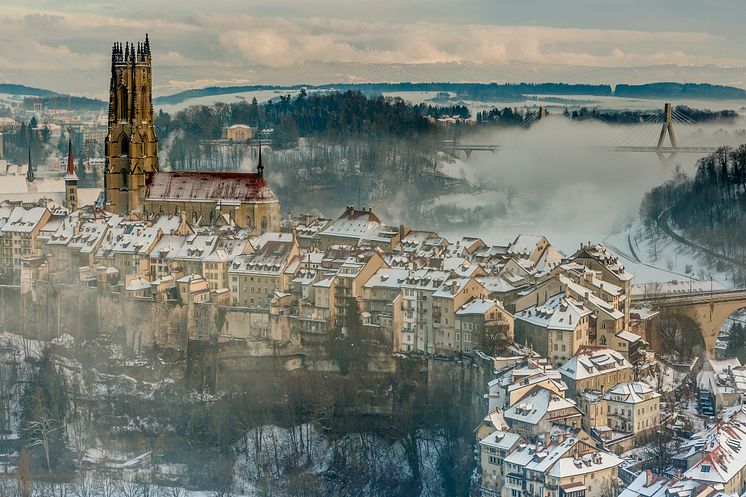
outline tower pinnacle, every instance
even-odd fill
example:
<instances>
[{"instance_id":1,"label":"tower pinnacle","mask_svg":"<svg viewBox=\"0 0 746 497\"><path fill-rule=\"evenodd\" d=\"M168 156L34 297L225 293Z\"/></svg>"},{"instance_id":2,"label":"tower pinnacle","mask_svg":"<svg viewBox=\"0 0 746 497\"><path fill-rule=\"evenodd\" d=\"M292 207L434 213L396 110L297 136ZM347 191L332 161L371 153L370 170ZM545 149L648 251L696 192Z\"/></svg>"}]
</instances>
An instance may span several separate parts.
<instances>
[{"instance_id":1,"label":"tower pinnacle","mask_svg":"<svg viewBox=\"0 0 746 497\"><path fill-rule=\"evenodd\" d=\"M66 177L65 179L71 178L77 179L76 174L74 168L74 162L73 158L72 149L71 139L69 139L68 154L67 166Z\"/></svg>"}]
</instances>

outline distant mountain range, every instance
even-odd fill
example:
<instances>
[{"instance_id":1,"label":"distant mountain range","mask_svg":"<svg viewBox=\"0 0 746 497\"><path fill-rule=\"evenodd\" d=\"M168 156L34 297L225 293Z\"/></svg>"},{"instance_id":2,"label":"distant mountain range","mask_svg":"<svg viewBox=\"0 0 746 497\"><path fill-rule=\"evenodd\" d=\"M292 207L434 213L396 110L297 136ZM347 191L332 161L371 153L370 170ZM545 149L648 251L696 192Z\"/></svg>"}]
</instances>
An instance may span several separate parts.
<instances>
[{"instance_id":1,"label":"distant mountain range","mask_svg":"<svg viewBox=\"0 0 746 497\"><path fill-rule=\"evenodd\" d=\"M608 84L525 83L458 83L442 82L420 83L401 82L397 83L346 83L315 85L265 85L215 86L182 91L171 95L157 97L152 101L156 105L176 105L195 98L258 91L296 91L302 88L317 90L356 90L368 95L395 92L449 92L462 99L492 101L512 101L534 95L581 95L652 99L733 100L746 100L746 90L732 86L718 85L703 83L683 83L665 82L642 84L619 84L614 87ZM0 84L0 94L6 94L42 98L50 108L61 108L71 106L91 110L105 107L106 103L102 100L68 96L45 89L16 84Z\"/></svg>"},{"instance_id":2,"label":"distant mountain range","mask_svg":"<svg viewBox=\"0 0 746 497\"><path fill-rule=\"evenodd\" d=\"M17 84L0 84L0 94L11 95L23 97L23 102L22 104L25 109L33 109L34 105L39 104L49 109L70 109L80 111L100 111L105 109L107 104L103 100L57 93L50 90Z\"/></svg>"},{"instance_id":3,"label":"distant mountain range","mask_svg":"<svg viewBox=\"0 0 746 497\"><path fill-rule=\"evenodd\" d=\"M45 89L31 87L19 84L12 84L0 83L0 94L4 94L26 96L32 96L47 97L57 95L55 92Z\"/></svg>"},{"instance_id":4,"label":"distant mountain range","mask_svg":"<svg viewBox=\"0 0 746 497\"><path fill-rule=\"evenodd\" d=\"M619 84L614 88L607 84L602 85L551 83L509 83L505 84L489 83L450 83L446 82L418 83L401 82L403 83L347 83L316 85L297 85L285 86L269 85L219 86L187 90L170 95L154 98L154 104L174 105L193 98L231 94L245 92L271 90L281 90L294 91L303 88L318 90L357 90L367 94L390 92L425 91L448 92L455 93L457 97L476 100L511 100L529 95L582 95L639 98L675 98L725 100L746 100L746 90L737 87L702 83L683 83L665 82L634 85L628 84Z\"/></svg>"}]
</instances>

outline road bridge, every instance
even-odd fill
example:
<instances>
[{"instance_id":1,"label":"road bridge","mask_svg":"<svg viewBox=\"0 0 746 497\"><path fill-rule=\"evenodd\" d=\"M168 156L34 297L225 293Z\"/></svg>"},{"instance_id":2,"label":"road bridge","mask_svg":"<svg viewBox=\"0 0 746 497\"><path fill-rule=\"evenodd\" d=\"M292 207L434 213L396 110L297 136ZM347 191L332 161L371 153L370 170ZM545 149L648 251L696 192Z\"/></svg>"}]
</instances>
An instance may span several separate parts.
<instances>
[{"instance_id":1,"label":"road bridge","mask_svg":"<svg viewBox=\"0 0 746 497\"><path fill-rule=\"evenodd\" d=\"M693 320L698 325L708 354L713 354L719 333L725 322L732 313L746 307L746 289L731 289L733 290L701 291L632 296L632 304L636 306L647 304L667 315L685 317Z\"/></svg>"},{"instance_id":2,"label":"road bridge","mask_svg":"<svg viewBox=\"0 0 746 497\"><path fill-rule=\"evenodd\" d=\"M613 152L633 152L656 153L661 161L665 165L671 164L679 153L705 155L716 151L718 147L704 146L680 146L673 124L695 126L696 122L674 108L671 103L665 103L663 111L646 119L639 125L631 127L616 139L616 144L608 148ZM667 137L669 144L665 145Z\"/></svg>"}]
</instances>

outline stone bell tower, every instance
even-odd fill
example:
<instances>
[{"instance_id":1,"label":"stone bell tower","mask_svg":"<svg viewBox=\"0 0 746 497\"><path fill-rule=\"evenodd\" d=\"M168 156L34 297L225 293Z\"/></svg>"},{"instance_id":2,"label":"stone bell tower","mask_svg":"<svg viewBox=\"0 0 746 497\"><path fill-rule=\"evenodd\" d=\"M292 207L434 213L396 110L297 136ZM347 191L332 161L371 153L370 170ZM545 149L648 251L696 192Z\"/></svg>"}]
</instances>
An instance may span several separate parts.
<instances>
[{"instance_id":1,"label":"stone bell tower","mask_svg":"<svg viewBox=\"0 0 746 497\"><path fill-rule=\"evenodd\" d=\"M147 34L144 43L130 44L115 43L112 49L108 126L108 134L106 140L106 163L104 173L106 210L115 213L142 212L146 190L146 176L158 171L157 142L153 120L152 95L151 52Z\"/></svg>"}]
</instances>

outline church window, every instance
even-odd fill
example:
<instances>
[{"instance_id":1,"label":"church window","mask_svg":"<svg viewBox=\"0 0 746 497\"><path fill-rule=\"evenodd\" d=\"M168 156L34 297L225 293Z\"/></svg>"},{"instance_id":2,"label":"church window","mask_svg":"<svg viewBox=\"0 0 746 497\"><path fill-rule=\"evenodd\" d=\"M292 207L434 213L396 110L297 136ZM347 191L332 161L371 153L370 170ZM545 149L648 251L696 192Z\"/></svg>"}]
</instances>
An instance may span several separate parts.
<instances>
[{"instance_id":1,"label":"church window","mask_svg":"<svg viewBox=\"0 0 746 497\"><path fill-rule=\"evenodd\" d=\"M262 217L261 222L261 230L262 232L266 232L267 230L267 219L266 217Z\"/></svg>"},{"instance_id":2,"label":"church window","mask_svg":"<svg viewBox=\"0 0 746 497\"><path fill-rule=\"evenodd\" d=\"M128 169L125 167L120 170L121 176L121 180L122 180L120 189L125 190L129 189L128 188L128 177L129 173Z\"/></svg>"},{"instance_id":3,"label":"church window","mask_svg":"<svg viewBox=\"0 0 746 497\"><path fill-rule=\"evenodd\" d=\"M123 156L129 156L130 152L129 140L125 134L122 134L120 138L120 150L121 148L120 155Z\"/></svg>"}]
</instances>

